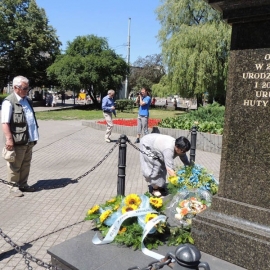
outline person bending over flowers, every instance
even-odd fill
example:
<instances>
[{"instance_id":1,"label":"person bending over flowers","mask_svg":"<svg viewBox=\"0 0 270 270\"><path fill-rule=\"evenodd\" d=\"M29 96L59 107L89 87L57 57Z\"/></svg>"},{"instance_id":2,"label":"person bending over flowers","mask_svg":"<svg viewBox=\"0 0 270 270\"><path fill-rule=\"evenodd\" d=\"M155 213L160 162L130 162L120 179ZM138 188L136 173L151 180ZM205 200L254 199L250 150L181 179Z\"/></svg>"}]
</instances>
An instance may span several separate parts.
<instances>
[{"instance_id":1,"label":"person bending over flowers","mask_svg":"<svg viewBox=\"0 0 270 270\"><path fill-rule=\"evenodd\" d=\"M168 135L165 135L153 133L144 136L141 140L140 147L141 150L147 154L140 153L140 159L143 176L144 176L146 181L150 183L149 189L152 194L157 197L160 197L165 190L166 178L167 174L170 176L176 176L176 173L174 169L174 160L177 156L182 160L183 164L189 166L190 164L186 152L190 150L190 141L186 137L182 136L176 139Z\"/></svg>"}]
</instances>

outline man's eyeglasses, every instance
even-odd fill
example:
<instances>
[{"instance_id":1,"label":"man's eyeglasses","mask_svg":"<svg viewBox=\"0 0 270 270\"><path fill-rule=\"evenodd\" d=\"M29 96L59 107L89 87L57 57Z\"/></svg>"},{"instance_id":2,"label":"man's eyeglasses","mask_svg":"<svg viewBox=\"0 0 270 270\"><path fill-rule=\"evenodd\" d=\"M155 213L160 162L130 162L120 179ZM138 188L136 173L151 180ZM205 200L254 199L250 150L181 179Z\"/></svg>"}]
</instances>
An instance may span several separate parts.
<instances>
[{"instance_id":1,"label":"man's eyeglasses","mask_svg":"<svg viewBox=\"0 0 270 270\"><path fill-rule=\"evenodd\" d=\"M29 87L15 86L16 87L20 89L25 91L29 90Z\"/></svg>"}]
</instances>

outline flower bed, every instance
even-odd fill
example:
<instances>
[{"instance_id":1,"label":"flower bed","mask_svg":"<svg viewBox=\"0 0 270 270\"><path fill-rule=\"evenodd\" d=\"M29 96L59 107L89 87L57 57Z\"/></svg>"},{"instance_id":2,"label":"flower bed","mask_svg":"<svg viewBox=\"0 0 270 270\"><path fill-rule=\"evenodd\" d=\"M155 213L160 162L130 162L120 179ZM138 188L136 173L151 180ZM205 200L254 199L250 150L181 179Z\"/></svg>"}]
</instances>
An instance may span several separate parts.
<instances>
[{"instance_id":1,"label":"flower bed","mask_svg":"<svg viewBox=\"0 0 270 270\"><path fill-rule=\"evenodd\" d=\"M113 122L113 124L117 125L126 126L137 126L137 119L114 119ZM153 119L149 118L148 123L148 127L151 128L155 126L158 126L158 123L162 120L158 119ZM99 124L101 124L106 125L106 121L104 120L96 122Z\"/></svg>"}]
</instances>

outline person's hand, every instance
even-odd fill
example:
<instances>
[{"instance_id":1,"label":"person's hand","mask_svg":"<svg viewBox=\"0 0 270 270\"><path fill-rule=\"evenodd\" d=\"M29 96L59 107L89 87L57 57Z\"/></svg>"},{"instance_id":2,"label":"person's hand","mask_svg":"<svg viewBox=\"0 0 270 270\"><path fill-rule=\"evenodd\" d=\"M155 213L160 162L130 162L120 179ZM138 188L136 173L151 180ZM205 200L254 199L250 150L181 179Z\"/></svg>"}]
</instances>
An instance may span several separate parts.
<instances>
[{"instance_id":1,"label":"person's hand","mask_svg":"<svg viewBox=\"0 0 270 270\"><path fill-rule=\"evenodd\" d=\"M14 144L13 139L7 139L6 142L5 146L7 150L12 151L14 146Z\"/></svg>"},{"instance_id":2,"label":"person's hand","mask_svg":"<svg viewBox=\"0 0 270 270\"><path fill-rule=\"evenodd\" d=\"M110 108L113 110L115 110L115 107L113 106Z\"/></svg>"},{"instance_id":3,"label":"person's hand","mask_svg":"<svg viewBox=\"0 0 270 270\"><path fill-rule=\"evenodd\" d=\"M176 176L176 173L173 169L167 168L167 171L170 176Z\"/></svg>"}]
</instances>

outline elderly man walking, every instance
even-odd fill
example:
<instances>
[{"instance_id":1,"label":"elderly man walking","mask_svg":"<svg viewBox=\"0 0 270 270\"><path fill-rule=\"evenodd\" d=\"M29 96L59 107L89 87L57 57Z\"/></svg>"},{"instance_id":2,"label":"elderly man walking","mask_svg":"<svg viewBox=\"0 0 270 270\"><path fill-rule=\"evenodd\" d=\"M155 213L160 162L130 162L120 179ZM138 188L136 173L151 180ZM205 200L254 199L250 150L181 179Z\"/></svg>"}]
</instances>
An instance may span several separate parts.
<instances>
[{"instance_id":1,"label":"elderly man walking","mask_svg":"<svg viewBox=\"0 0 270 270\"><path fill-rule=\"evenodd\" d=\"M30 187L27 183L30 170L32 155L32 150L39 138L38 130L38 126L32 104L32 102L27 96L29 88L29 81L26 77L18 76L13 79L13 86L14 92L7 97L5 99L2 104L1 119L3 132L5 137L5 148L10 151L14 150L16 155L14 162L7 162L7 180L12 184L16 184L16 186L10 185L10 195L17 197L22 197L24 192L33 192L34 188Z\"/></svg>"},{"instance_id":2,"label":"elderly man walking","mask_svg":"<svg viewBox=\"0 0 270 270\"><path fill-rule=\"evenodd\" d=\"M102 105L103 115L106 121L107 125L107 127L105 135L105 141L109 143L111 142L110 136L111 136L112 131L113 127L112 114L114 114L116 118L116 116L115 105L113 97L114 97L115 91L113 90L109 90L108 93L108 95L103 98L102 101Z\"/></svg>"}]
</instances>

